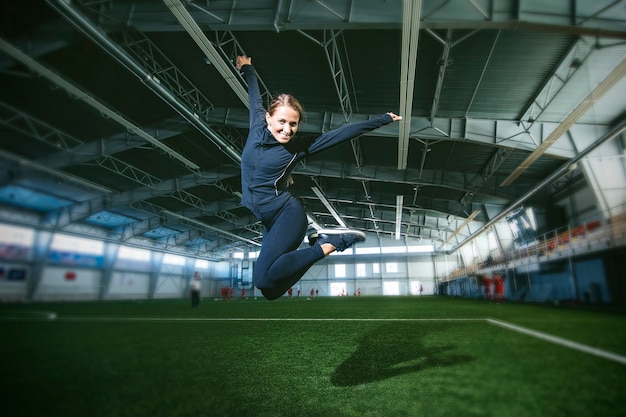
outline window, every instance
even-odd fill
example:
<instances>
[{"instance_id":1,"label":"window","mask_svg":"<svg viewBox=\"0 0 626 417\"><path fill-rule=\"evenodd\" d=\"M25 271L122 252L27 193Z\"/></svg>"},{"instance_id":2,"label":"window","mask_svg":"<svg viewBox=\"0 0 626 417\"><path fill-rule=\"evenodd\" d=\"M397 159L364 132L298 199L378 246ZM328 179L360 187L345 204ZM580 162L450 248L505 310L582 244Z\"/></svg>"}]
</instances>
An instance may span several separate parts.
<instances>
[{"instance_id":1,"label":"window","mask_svg":"<svg viewBox=\"0 0 626 417\"><path fill-rule=\"evenodd\" d=\"M6 225L0 225L0 258L21 259L28 259L35 235L34 230Z\"/></svg>"},{"instance_id":2,"label":"window","mask_svg":"<svg viewBox=\"0 0 626 417\"><path fill-rule=\"evenodd\" d=\"M405 253L406 253L406 247L404 246L393 246L391 247L383 247L382 249L382 253L388 254Z\"/></svg>"},{"instance_id":3,"label":"window","mask_svg":"<svg viewBox=\"0 0 626 417\"><path fill-rule=\"evenodd\" d=\"M195 264L195 268L198 269L209 269L209 261L207 260L200 259L196 259Z\"/></svg>"},{"instance_id":4,"label":"window","mask_svg":"<svg viewBox=\"0 0 626 417\"><path fill-rule=\"evenodd\" d=\"M336 264L335 267L335 278L345 278L346 276L346 265L344 264Z\"/></svg>"},{"instance_id":5,"label":"window","mask_svg":"<svg viewBox=\"0 0 626 417\"><path fill-rule=\"evenodd\" d=\"M357 277L365 277L366 275L366 265L364 264L356 264L356 273Z\"/></svg>"},{"instance_id":6,"label":"window","mask_svg":"<svg viewBox=\"0 0 626 417\"><path fill-rule=\"evenodd\" d=\"M355 248L355 252L357 255L366 254L380 254L380 248L378 247L364 247L356 246Z\"/></svg>"},{"instance_id":7,"label":"window","mask_svg":"<svg viewBox=\"0 0 626 417\"><path fill-rule=\"evenodd\" d=\"M333 296L343 296L347 294L346 289L346 283L344 282L331 282L330 285L330 295Z\"/></svg>"},{"instance_id":8,"label":"window","mask_svg":"<svg viewBox=\"0 0 626 417\"><path fill-rule=\"evenodd\" d=\"M373 265L372 263L373 274L379 274L380 272L380 264L376 263L374 263Z\"/></svg>"},{"instance_id":9,"label":"window","mask_svg":"<svg viewBox=\"0 0 626 417\"><path fill-rule=\"evenodd\" d=\"M175 265L179 265L184 266L185 264L185 258L179 255L165 254L163 260L163 264Z\"/></svg>"},{"instance_id":10,"label":"window","mask_svg":"<svg viewBox=\"0 0 626 417\"><path fill-rule=\"evenodd\" d=\"M71 236L60 234L54 234L51 244L51 249L54 250L63 252L87 254L94 255L103 255L104 243L101 241L94 240Z\"/></svg>"},{"instance_id":11,"label":"window","mask_svg":"<svg viewBox=\"0 0 626 417\"><path fill-rule=\"evenodd\" d=\"M47 258L50 263L59 264L63 265L101 267L104 261L104 243L100 241L60 234L55 234L52 238Z\"/></svg>"},{"instance_id":12,"label":"window","mask_svg":"<svg viewBox=\"0 0 626 417\"><path fill-rule=\"evenodd\" d=\"M383 295L400 295L400 291L399 282L397 281L390 281L388 282L383 282Z\"/></svg>"},{"instance_id":13,"label":"window","mask_svg":"<svg viewBox=\"0 0 626 417\"><path fill-rule=\"evenodd\" d=\"M233 252L232 256L233 256L234 259L245 259L245 253L242 251L238 251L240 252ZM260 251L249 251L248 254L248 259L254 259L258 258L259 252Z\"/></svg>"},{"instance_id":14,"label":"window","mask_svg":"<svg viewBox=\"0 0 626 417\"><path fill-rule=\"evenodd\" d=\"M434 246L432 245L419 245L415 246L408 246L406 250L410 253L425 253L425 252L429 253L434 251Z\"/></svg>"},{"instance_id":15,"label":"window","mask_svg":"<svg viewBox=\"0 0 626 417\"><path fill-rule=\"evenodd\" d=\"M492 251L494 251L498 249L498 245L496 239L495 232L494 234L491 230L487 235L488 241L489 250Z\"/></svg>"},{"instance_id":16,"label":"window","mask_svg":"<svg viewBox=\"0 0 626 417\"><path fill-rule=\"evenodd\" d=\"M151 257L151 252L147 250L128 247L129 246L120 246L118 257L121 259L126 259L140 261L150 261Z\"/></svg>"},{"instance_id":17,"label":"window","mask_svg":"<svg viewBox=\"0 0 626 417\"><path fill-rule=\"evenodd\" d=\"M4 243L30 247L32 244L34 236L34 230L29 229L7 225L0 225L0 243Z\"/></svg>"},{"instance_id":18,"label":"window","mask_svg":"<svg viewBox=\"0 0 626 417\"><path fill-rule=\"evenodd\" d=\"M398 271L398 267L397 263L393 262L390 262L385 264L385 269L387 273L397 273Z\"/></svg>"},{"instance_id":19,"label":"window","mask_svg":"<svg viewBox=\"0 0 626 417\"><path fill-rule=\"evenodd\" d=\"M523 205L515 210L510 215L506 216L506 220L510 227L516 243L522 244L527 243L535 238L536 224L532 209L525 210Z\"/></svg>"}]
</instances>

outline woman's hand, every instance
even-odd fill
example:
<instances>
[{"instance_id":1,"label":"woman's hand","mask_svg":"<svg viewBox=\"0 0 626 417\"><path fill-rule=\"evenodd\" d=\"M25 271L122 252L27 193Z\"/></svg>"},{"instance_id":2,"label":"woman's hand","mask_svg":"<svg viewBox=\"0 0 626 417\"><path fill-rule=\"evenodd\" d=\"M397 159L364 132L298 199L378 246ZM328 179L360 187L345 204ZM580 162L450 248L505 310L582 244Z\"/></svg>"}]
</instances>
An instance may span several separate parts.
<instances>
[{"instance_id":1,"label":"woman's hand","mask_svg":"<svg viewBox=\"0 0 626 417\"><path fill-rule=\"evenodd\" d=\"M236 63L235 67L236 65L237 70L241 70L241 68L245 65L250 65L252 64L251 60L252 61L251 57L250 57L243 55L239 55L241 56L237 56Z\"/></svg>"},{"instance_id":2,"label":"woman's hand","mask_svg":"<svg viewBox=\"0 0 626 417\"><path fill-rule=\"evenodd\" d=\"M397 121L402 120L402 116L399 116L392 112L387 112L388 115L390 115L393 121Z\"/></svg>"}]
</instances>

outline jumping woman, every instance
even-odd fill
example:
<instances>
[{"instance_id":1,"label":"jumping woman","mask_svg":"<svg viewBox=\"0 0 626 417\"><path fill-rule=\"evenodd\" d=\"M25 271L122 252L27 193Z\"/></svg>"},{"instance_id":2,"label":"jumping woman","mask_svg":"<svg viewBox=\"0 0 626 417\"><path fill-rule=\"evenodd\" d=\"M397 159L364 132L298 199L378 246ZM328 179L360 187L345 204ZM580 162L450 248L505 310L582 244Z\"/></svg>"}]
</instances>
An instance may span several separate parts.
<instances>
[{"instance_id":1,"label":"jumping woman","mask_svg":"<svg viewBox=\"0 0 626 417\"><path fill-rule=\"evenodd\" d=\"M314 139L301 141L294 138L303 117L303 108L298 100L290 94L280 94L271 101L268 110L264 108L255 71L250 56L237 56L236 68L242 72L247 82L250 107L250 129L243 152L241 164L242 202L262 223L264 227L262 246L253 271L253 283L269 301L278 298L296 283L313 264L335 251L343 251L354 244L366 240L363 232L343 228L318 230L316 238L310 237L311 246L298 250L306 234L308 226L307 216L301 203L288 192L290 174L300 160L396 121L402 117L390 112L366 121L344 125L334 130L326 132Z\"/></svg>"}]
</instances>

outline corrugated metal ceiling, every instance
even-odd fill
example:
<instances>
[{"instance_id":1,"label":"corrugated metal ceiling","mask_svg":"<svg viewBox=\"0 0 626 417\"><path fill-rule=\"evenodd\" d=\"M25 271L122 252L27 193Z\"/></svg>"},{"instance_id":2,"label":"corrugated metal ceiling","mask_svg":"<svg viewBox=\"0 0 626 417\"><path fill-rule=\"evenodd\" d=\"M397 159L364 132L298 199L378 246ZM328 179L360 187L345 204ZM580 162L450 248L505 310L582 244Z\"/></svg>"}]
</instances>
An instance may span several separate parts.
<instances>
[{"instance_id":1,"label":"corrugated metal ceiling","mask_svg":"<svg viewBox=\"0 0 626 417\"><path fill-rule=\"evenodd\" d=\"M231 236L261 240L259 223L238 202L238 166L215 141L183 119L180 113L149 89L149 82L133 74L98 41L86 38L61 10L69 8L137 64L165 82L165 76L175 74L177 84L167 85L181 101L186 93L199 93L210 102L211 109L193 109L219 137L239 150L247 133L247 109L215 67L162 2L133 1L99 2L49 0L3 4L1 36L8 45L0 55L2 138L0 203L7 209L24 209L49 219L36 227L56 224L61 231L73 222L95 225L107 231L136 230L137 237L163 238L172 233L188 233L172 249L213 258L248 244ZM487 212L505 211L516 198L532 189L579 151L618 122L626 109L623 80L618 82L563 136L509 186L500 185L608 74L626 58L625 1L581 1L556 4L536 1L423 1L406 170L398 170L398 130L382 129L359 139L356 149L348 144L310 159L296 170L294 191L319 223L333 225L334 219L310 188L318 184L350 226L391 237L395 231L396 195L404 195L403 222L406 237L432 241L438 248L446 238L437 227L419 227L452 216L460 222L472 211L481 210L475 224L488 222ZM184 2L186 8L228 64L240 52L249 54L269 92L293 92L304 104L308 119L300 134L311 135L342 123L399 108L403 2L371 0L282 1ZM9 48L15 48L163 143L169 151L156 148L10 55ZM345 114L335 84L338 69L347 86L351 113ZM535 195L534 204L550 204L549 189ZM176 153L200 167L192 170L171 156ZM327 57L327 53L341 57L337 68ZM198 228L197 221L210 227Z\"/></svg>"}]
</instances>

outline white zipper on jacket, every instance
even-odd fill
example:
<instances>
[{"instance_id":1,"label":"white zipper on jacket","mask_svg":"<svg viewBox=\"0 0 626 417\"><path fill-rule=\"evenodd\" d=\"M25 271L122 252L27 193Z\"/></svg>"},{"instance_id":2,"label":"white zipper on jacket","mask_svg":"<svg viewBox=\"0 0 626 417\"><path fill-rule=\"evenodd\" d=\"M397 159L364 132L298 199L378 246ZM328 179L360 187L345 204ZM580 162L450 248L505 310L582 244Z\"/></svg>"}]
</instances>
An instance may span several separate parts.
<instances>
[{"instance_id":1,"label":"white zipper on jacket","mask_svg":"<svg viewBox=\"0 0 626 417\"><path fill-rule=\"evenodd\" d=\"M279 191L277 187L277 185L280 180L280 179L284 177L288 168L289 168L296 158L298 154L294 154L292 158L287 165L280 175L277 178L274 182L275 192L277 197L279 195Z\"/></svg>"}]
</instances>

